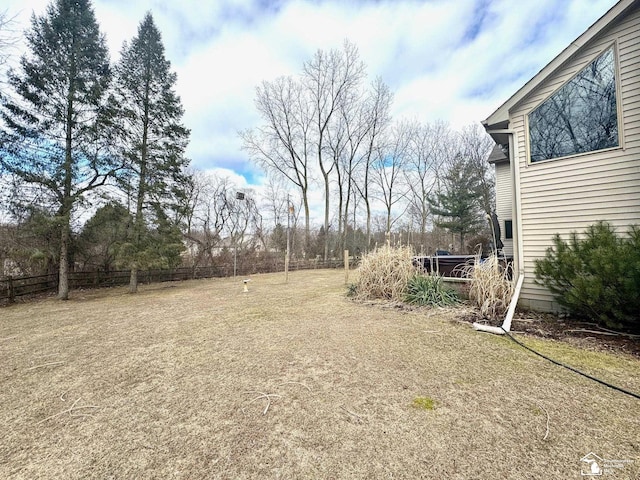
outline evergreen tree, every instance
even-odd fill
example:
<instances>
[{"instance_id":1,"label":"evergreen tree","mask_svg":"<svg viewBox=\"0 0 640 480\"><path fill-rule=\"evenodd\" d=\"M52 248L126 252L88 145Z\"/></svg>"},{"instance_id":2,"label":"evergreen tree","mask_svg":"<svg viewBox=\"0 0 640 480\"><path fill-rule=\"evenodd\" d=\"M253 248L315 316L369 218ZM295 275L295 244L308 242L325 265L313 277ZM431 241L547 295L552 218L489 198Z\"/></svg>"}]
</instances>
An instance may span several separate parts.
<instances>
[{"instance_id":1,"label":"evergreen tree","mask_svg":"<svg viewBox=\"0 0 640 480\"><path fill-rule=\"evenodd\" d=\"M130 291L137 292L137 269L155 264L161 254L148 237L152 229L148 227L154 222L159 228L156 232L173 232L166 241L175 246L174 229L166 227L166 222L171 222L168 211L178 212L185 201L188 178L184 171L189 161L183 156L188 140L189 132L181 123L183 112L181 102L174 90L177 75L170 71L170 62L166 59L160 33L155 25L151 14L147 13L139 26L137 35L129 44L125 43L121 53L121 59L116 67L116 85L114 99L120 110L119 117L122 121L122 155L126 159L129 171L122 188L130 197L130 201L133 206L133 229L132 242L128 251L127 262L131 270Z\"/></svg>"},{"instance_id":2,"label":"evergreen tree","mask_svg":"<svg viewBox=\"0 0 640 480\"><path fill-rule=\"evenodd\" d=\"M91 265L102 268L106 273L115 266L119 253L129 234L131 219L128 209L116 202L111 202L98 209L95 213L85 224L77 239L77 258L85 265Z\"/></svg>"},{"instance_id":3,"label":"evergreen tree","mask_svg":"<svg viewBox=\"0 0 640 480\"><path fill-rule=\"evenodd\" d=\"M72 212L86 193L102 185L116 172L118 167L109 153L109 136L105 134L108 117L104 104L105 92L110 81L109 57L104 36L100 32L89 0L53 0L43 16L32 16L31 29L25 33L30 53L22 56L19 71L10 71L8 78L12 93L2 97L1 113L6 129L1 135L0 166L17 180L29 186L19 192L24 203L40 203L55 211L60 233L59 282L59 299L68 299L68 275Z\"/></svg>"},{"instance_id":4,"label":"evergreen tree","mask_svg":"<svg viewBox=\"0 0 640 480\"><path fill-rule=\"evenodd\" d=\"M434 222L438 227L445 228L454 234L458 234L460 238L460 247L464 250L465 235L477 233L482 227L484 223L483 213L481 207L481 201L482 195L480 181L475 173L471 164L459 157L451 166L443 179L443 188L435 194L435 198L429 198L432 213L439 217Z\"/></svg>"}]
</instances>

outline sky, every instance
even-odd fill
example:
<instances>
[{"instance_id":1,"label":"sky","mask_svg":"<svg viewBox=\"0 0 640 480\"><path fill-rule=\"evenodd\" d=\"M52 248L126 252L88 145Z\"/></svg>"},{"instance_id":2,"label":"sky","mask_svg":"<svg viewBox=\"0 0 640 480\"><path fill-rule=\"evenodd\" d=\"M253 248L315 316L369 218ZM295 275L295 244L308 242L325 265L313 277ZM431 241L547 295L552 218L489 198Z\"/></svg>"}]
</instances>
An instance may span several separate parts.
<instances>
[{"instance_id":1,"label":"sky","mask_svg":"<svg viewBox=\"0 0 640 480\"><path fill-rule=\"evenodd\" d=\"M301 73L304 62L309 61L317 50L340 49L346 39L356 45L367 68L368 81L380 76L394 94L392 113L394 119L409 119L424 122L446 121L455 129L483 121L541 69L615 4L615 0L357 0L350 1L299 0L93 0L93 7L102 32L106 35L112 61L117 60L123 43L133 38L145 13L150 10L162 35L167 57L177 77L176 89L185 108L184 125L191 130L190 143L186 153L194 168L224 175L241 187L260 186L264 176L242 150L238 132L259 126L261 122L254 105L256 87L263 81ZM44 15L49 0L3 0L1 8L14 18L13 29L20 32L30 27L31 14Z\"/></svg>"}]
</instances>

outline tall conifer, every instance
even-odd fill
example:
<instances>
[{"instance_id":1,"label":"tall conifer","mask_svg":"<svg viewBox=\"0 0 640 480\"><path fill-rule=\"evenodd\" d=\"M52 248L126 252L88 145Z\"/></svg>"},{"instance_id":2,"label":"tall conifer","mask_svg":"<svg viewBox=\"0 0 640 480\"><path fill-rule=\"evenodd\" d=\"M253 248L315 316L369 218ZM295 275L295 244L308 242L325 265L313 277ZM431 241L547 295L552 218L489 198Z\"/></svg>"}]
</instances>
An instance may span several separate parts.
<instances>
[{"instance_id":1,"label":"tall conifer","mask_svg":"<svg viewBox=\"0 0 640 480\"><path fill-rule=\"evenodd\" d=\"M161 35L154 22L151 14L147 13L139 26L137 34L129 44L125 43L121 52L121 58L116 67L115 96L122 121L122 155L127 161L129 171L122 189L128 194L134 217L132 243L127 253L127 262L131 270L130 291L137 291L137 272L140 268L162 263L162 259L157 258L158 238L149 243L151 221L166 230L169 217L167 213L178 208L184 195L184 189L187 182L185 171L188 161L183 155L188 142L189 132L181 123L183 108L174 88L177 78L165 56ZM175 245L176 237L174 227L173 234L166 236L167 241Z\"/></svg>"},{"instance_id":2,"label":"tall conifer","mask_svg":"<svg viewBox=\"0 0 640 480\"><path fill-rule=\"evenodd\" d=\"M22 56L19 69L9 72L9 91L2 98L0 111L6 128L2 133L0 152L0 166L18 182L31 187L16 192L24 202L46 202L49 209L56 215L60 238L59 273L59 298L67 300L69 290L68 279L72 213L86 193L104 184L117 170L118 166L111 154L105 123L108 119L104 106L105 93L110 81L109 57L104 37L101 33L89 0L52 0L43 16L32 15L30 30L25 33L29 52Z\"/></svg>"}]
</instances>

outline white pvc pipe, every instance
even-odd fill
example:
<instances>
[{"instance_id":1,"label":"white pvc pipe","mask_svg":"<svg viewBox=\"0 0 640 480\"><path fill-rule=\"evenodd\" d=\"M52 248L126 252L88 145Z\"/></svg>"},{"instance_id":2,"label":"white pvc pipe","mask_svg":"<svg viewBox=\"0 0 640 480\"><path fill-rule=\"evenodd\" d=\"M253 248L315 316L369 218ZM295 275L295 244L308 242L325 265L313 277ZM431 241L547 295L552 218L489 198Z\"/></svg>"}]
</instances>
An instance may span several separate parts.
<instances>
[{"instance_id":1,"label":"white pvc pipe","mask_svg":"<svg viewBox=\"0 0 640 480\"><path fill-rule=\"evenodd\" d=\"M476 322L473 323L473 328L476 330L500 335L510 331L512 321L522 286L524 279L524 273L520 272L512 298L505 318L501 327L496 327L480 324Z\"/></svg>"},{"instance_id":2,"label":"white pvc pipe","mask_svg":"<svg viewBox=\"0 0 640 480\"><path fill-rule=\"evenodd\" d=\"M503 334L510 331L512 321L525 277L524 270L523 240L522 231L522 213L520 199L520 178L518 160L515 154L516 142L515 140L516 132L512 130L502 130L499 132L509 134L509 156L512 186L512 196L513 206L512 210L515 215L516 233L516 240L517 254L515 260L518 273L518 278L514 292L505 318L502 327L494 327L481 324L474 322L472 327L477 330L497 334Z\"/></svg>"}]
</instances>

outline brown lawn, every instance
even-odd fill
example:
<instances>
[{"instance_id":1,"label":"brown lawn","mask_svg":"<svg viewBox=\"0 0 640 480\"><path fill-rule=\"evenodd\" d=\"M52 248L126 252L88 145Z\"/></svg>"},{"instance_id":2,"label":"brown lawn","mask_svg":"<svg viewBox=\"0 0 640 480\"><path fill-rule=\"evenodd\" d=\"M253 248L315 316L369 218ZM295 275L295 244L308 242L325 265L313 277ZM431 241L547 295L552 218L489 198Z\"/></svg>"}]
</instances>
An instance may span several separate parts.
<instances>
[{"instance_id":1,"label":"brown lawn","mask_svg":"<svg viewBox=\"0 0 640 480\"><path fill-rule=\"evenodd\" d=\"M457 322L458 310L401 309L391 305L355 303L344 296L344 272L322 270L292 273L287 285L282 274L254 275L245 294L240 280L218 279L145 286L134 296L121 289L74 292L69 302L46 299L0 308L0 478L105 479L204 479L309 478L328 479L429 478L437 479L522 478L577 479L587 465L579 460L591 451L603 459L631 460L608 474L617 479L640 477L640 401L589 380L532 355L506 338L472 331L468 323ZM640 393L640 359L629 355L600 352L520 335L522 340L559 360L629 390Z\"/></svg>"}]
</instances>

